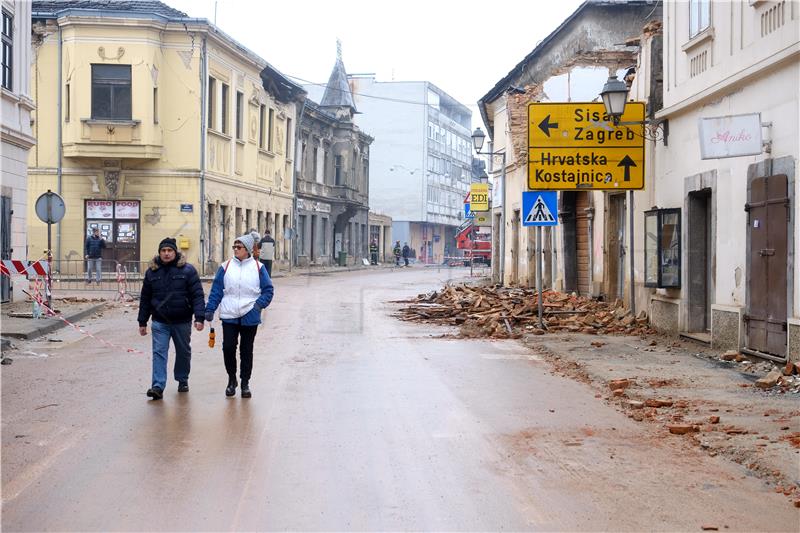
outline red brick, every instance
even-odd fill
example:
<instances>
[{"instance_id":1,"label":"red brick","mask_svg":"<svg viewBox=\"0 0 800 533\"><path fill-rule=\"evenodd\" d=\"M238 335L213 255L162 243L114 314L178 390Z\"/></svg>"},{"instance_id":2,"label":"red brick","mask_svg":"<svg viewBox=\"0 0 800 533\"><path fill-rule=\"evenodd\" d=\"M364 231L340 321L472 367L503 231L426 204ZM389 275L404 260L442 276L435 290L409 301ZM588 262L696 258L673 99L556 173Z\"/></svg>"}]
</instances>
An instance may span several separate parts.
<instances>
[{"instance_id":1,"label":"red brick","mask_svg":"<svg viewBox=\"0 0 800 533\"><path fill-rule=\"evenodd\" d=\"M693 425L689 424L671 424L667 426L671 434L681 434L679 435L690 433L696 431L696 429Z\"/></svg>"},{"instance_id":2,"label":"red brick","mask_svg":"<svg viewBox=\"0 0 800 533\"><path fill-rule=\"evenodd\" d=\"M627 379L621 379L617 380L613 380L608 383L611 390L623 390L630 386L630 381Z\"/></svg>"}]
</instances>

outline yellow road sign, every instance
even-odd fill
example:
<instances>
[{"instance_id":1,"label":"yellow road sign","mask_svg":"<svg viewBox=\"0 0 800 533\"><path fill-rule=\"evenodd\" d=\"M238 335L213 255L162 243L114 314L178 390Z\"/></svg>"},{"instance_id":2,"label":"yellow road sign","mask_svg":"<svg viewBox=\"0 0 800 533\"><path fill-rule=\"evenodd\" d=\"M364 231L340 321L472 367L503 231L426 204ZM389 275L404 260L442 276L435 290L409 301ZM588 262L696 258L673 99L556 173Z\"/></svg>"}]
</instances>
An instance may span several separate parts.
<instances>
[{"instance_id":1,"label":"yellow road sign","mask_svg":"<svg viewBox=\"0 0 800 533\"><path fill-rule=\"evenodd\" d=\"M473 226L484 227L491 226L491 221L490 214L487 210L487 212L475 212L475 216L473 220Z\"/></svg>"},{"instance_id":2,"label":"yellow road sign","mask_svg":"<svg viewBox=\"0 0 800 533\"><path fill-rule=\"evenodd\" d=\"M615 126L601 103L531 103L528 108L529 130L528 189L535 190L609 189L640 189L644 187L644 104L640 102L629 102L620 122L636 124Z\"/></svg>"},{"instance_id":3,"label":"yellow road sign","mask_svg":"<svg viewBox=\"0 0 800 533\"><path fill-rule=\"evenodd\" d=\"M487 211L489 208L488 183L472 183L470 187L470 209L473 211Z\"/></svg>"}]
</instances>

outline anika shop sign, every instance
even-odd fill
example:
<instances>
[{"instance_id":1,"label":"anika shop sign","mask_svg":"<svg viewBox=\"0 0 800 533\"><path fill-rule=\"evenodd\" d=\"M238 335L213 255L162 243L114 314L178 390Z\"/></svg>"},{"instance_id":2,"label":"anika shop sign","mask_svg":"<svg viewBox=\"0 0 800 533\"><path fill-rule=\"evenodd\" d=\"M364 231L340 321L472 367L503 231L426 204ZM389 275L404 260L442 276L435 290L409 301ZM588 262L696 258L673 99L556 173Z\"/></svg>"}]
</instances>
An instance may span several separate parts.
<instances>
[{"instance_id":1,"label":"anika shop sign","mask_svg":"<svg viewBox=\"0 0 800 533\"><path fill-rule=\"evenodd\" d=\"M738 115L710 118L699 118L699 130L701 154L701 159L712 159L756 155L762 154L761 118L759 112L754 114Z\"/></svg>"}]
</instances>

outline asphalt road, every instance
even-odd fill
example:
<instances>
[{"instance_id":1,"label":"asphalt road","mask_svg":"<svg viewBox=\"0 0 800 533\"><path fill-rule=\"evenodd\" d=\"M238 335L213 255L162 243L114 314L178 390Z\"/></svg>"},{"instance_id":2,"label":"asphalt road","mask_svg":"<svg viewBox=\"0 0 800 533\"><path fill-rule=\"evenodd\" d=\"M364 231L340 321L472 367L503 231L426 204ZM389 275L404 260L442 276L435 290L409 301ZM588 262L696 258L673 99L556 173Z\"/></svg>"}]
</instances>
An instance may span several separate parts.
<instances>
[{"instance_id":1,"label":"asphalt road","mask_svg":"<svg viewBox=\"0 0 800 533\"><path fill-rule=\"evenodd\" d=\"M797 531L800 513L738 466L700 453L676 440L665 440L600 401L586 385L550 374L547 365L514 341L488 341L439 338L447 329L402 322L391 316L396 301L439 286L448 276L465 274L464 269L442 270L411 268L278 279L275 300L257 337L251 399L226 398L220 333L216 349L207 348L207 331L193 333L194 352L189 394L177 394L175 381L169 383L162 402L149 401L150 357L112 350L71 330L58 333L59 342L38 341L24 344L13 365L2 367L2 527L3 531L443 530L476 531L674 530L699 531L704 526L731 531ZM148 351L150 339L138 337L134 308L118 307L82 324L101 338Z\"/></svg>"}]
</instances>

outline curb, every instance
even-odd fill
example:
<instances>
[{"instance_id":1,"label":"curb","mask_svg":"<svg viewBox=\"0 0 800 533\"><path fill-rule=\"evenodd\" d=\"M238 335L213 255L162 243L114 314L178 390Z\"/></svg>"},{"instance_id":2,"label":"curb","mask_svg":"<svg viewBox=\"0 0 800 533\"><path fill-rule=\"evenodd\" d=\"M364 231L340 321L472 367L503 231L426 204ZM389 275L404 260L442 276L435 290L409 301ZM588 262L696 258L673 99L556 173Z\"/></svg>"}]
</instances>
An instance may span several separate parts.
<instances>
[{"instance_id":1,"label":"curb","mask_svg":"<svg viewBox=\"0 0 800 533\"><path fill-rule=\"evenodd\" d=\"M29 331L17 332L2 332L3 336L15 339L30 340L53 332L66 326L65 322L55 317L49 317L44 320L50 320L51 322ZM92 314L105 307L106 303L100 303L68 316L63 315L64 319L70 322L76 322Z\"/></svg>"}]
</instances>

